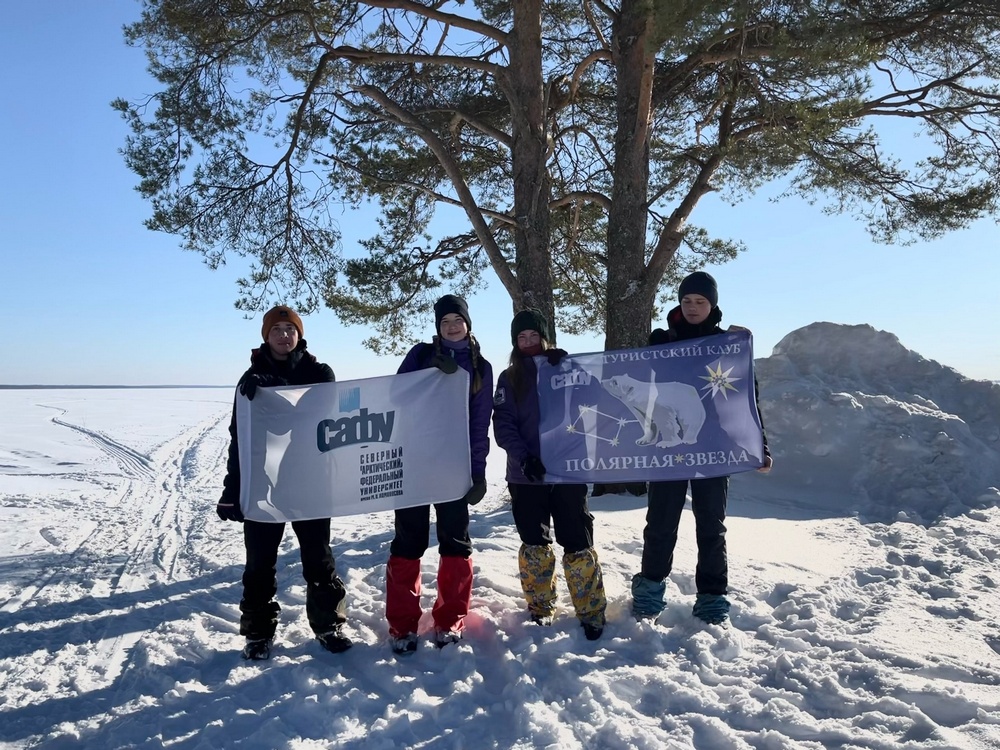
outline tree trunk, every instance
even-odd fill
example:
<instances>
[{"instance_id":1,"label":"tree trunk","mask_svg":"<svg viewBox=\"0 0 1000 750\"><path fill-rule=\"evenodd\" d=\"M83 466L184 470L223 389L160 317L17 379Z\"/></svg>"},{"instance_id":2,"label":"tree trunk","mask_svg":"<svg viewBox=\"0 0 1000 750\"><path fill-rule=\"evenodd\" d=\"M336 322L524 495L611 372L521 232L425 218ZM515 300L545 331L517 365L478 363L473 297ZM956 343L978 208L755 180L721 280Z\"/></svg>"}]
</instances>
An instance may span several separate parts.
<instances>
[{"instance_id":1,"label":"tree trunk","mask_svg":"<svg viewBox=\"0 0 1000 750\"><path fill-rule=\"evenodd\" d=\"M509 40L510 59L508 84L512 117L512 162L514 214L517 222L515 233L515 271L522 290L522 298L513 300L514 312L530 306L539 309L555 328L550 245L551 230L549 208L551 185L546 165L547 145L545 86L542 70L541 0L514 0L513 5L513 22Z\"/></svg>"},{"instance_id":2,"label":"tree trunk","mask_svg":"<svg viewBox=\"0 0 1000 750\"><path fill-rule=\"evenodd\" d=\"M617 79L617 130L615 140L615 172L608 226L608 252L605 350L645 346L649 333L656 286L645 282L645 256L647 221L647 197L649 174L649 149L654 55L648 41L652 22L651 6L648 0L624 0L613 31L612 49Z\"/></svg>"},{"instance_id":3,"label":"tree trunk","mask_svg":"<svg viewBox=\"0 0 1000 750\"><path fill-rule=\"evenodd\" d=\"M605 350L640 347L647 344L656 286L646 284L645 261L649 167L649 149L654 56L649 44L649 33L652 20L650 3L646 0L624 0L613 31L612 50L617 79L616 106L617 128L615 140L615 166L611 208L609 212ZM627 493L640 496L646 493L646 483L594 484L592 496Z\"/></svg>"}]
</instances>

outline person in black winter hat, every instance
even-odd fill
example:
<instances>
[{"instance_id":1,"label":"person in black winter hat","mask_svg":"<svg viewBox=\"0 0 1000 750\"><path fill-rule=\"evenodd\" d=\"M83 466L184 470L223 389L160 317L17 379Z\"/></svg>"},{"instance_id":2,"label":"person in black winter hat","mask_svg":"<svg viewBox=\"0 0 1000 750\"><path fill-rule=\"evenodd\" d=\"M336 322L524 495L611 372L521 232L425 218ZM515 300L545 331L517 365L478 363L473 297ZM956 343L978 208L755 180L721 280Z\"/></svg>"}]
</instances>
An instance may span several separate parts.
<instances>
[{"instance_id":1,"label":"person in black winter hat","mask_svg":"<svg viewBox=\"0 0 1000 750\"><path fill-rule=\"evenodd\" d=\"M683 279L678 290L678 299L682 301L685 296L692 295L699 295L707 299L712 307L718 306L718 293L717 282L708 272L698 271L692 273Z\"/></svg>"},{"instance_id":2,"label":"person in black winter hat","mask_svg":"<svg viewBox=\"0 0 1000 750\"><path fill-rule=\"evenodd\" d=\"M586 484L546 483L546 469L541 460L539 435L540 405L535 383L537 375L535 356L545 356L550 364L557 365L567 353L550 345L550 329L544 315L536 309L518 311L511 324L512 349L509 366L498 376L493 415L494 439L507 453L507 479L515 525L522 543L518 555L519 577L531 620L540 625L551 625L557 600L555 582L556 556L553 550L553 537L563 549L562 567L577 617L588 640L595 640L601 636L605 625L607 604L602 571L593 542L593 517L588 508Z\"/></svg>"},{"instance_id":3,"label":"person in black winter hat","mask_svg":"<svg viewBox=\"0 0 1000 750\"><path fill-rule=\"evenodd\" d=\"M473 327L466 300L456 295L449 294L441 297L434 305L435 321L435 330L440 331L442 321L447 314L456 314L461 317L465 321L467 329L471 332Z\"/></svg>"},{"instance_id":4,"label":"person in black winter hat","mask_svg":"<svg viewBox=\"0 0 1000 750\"><path fill-rule=\"evenodd\" d=\"M728 495L729 476L649 483L641 572L632 577L633 614L638 618L658 616L665 606L666 579L671 572L680 519L690 484L692 510L695 517L698 554L695 577L697 593L693 614L709 624L720 624L728 618L728 570L725 521ZM722 312L718 305L718 288L715 279L705 271L697 271L684 278L678 290L679 304L667 314L667 330L657 328L649 335L649 346L725 333L721 326ZM764 464L758 471L765 473L770 471L773 462L764 436ZM729 330L747 330L737 326L730 326Z\"/></svg>"},{"instance_id":5,"label":"person in black winter hat","mask_svg":"<svg viewBox=\"0 0 1000 750\"><path fill-rule=\"evenodd\" d=\"M517 313L514 317L511 323L511 342L514 347L518 344L518 335L524 331L536 331L542 339L550 342L553 338L548 329L548 324L544 315L539 310L531 308L523 310Z\"/></svg>"},{"instance_id":6,"label":"person in black winter hat","mask_svg":"<svg viewBox=\"0 0 1000 750\"><path fill-rule=\"evenodd\" d=\"M230 428L231 439L224 488L216 509L220 519L242 523L246 553L241 603L240 633L247 638L242 653L243 659L264 660L269 658L281 608L275 598L277 557L285 526L282 522L261 522L244 519L239 502L241 481L235 403ZM252 400L260 387L316 384L335 381L333 370L306 350L301 318L290 308L278 305L265 314L262 329L263 345L251 352L251 366L240 379L237 388L246 398ZM321 646L337 654L350 648L353 642L341 631L346 619L346 589L336 570L330 544L330 518L291 522L292 528L299 542L303 576L306 582L306 611L308 620Z\"/></svg>"},{"instance_id":7,"label":"person in black winter hat","mask_svg":"<svg viewBox=\"0 0 1000 750\"><path fill-rule=\"evenodd\" d=\"M482 355L479 344L471 330L472 324L466 300L451 293L440 298L434 305L435 333L431 342L418 344L409 351L397 372L402 373L435 367L450 375L464 369L470 376L468 425L456 425L455 429L467 429L469 434L472 486L464 497L433 503L439 551L437 582L438 594L432 610L435 645L443 647L461 640L471 603L473 572L469 506L479 503L486 494L486 459L490 445L488 432L492 410L493 367ZM429 546L430 505L395 510L395 532L386 569L386 613L392 650L400 655L413 653L418 648L418 627L421 616L421 558Z\"/></svg>"}]
</instances>

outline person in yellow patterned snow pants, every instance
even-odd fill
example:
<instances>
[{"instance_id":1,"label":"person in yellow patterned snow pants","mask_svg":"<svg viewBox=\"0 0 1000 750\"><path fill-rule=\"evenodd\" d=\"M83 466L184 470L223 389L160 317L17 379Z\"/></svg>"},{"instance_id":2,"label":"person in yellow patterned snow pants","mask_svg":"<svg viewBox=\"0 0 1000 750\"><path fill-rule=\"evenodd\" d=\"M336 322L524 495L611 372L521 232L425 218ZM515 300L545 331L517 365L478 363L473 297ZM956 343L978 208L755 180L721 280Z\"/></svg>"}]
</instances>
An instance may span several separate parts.
<instances>
[{"instance_id":1,"label":"person in yellow patterned snow pants","mask_svg":"<svg viewBox=\"0 0 1000 750\"><path fill-rule=\"evenodd\" d=\"M563 570L577 616L588 640L596 640L601 636L605 623L606 599L601 568L593 543L593 517L587 506L587 487L583 484L545 484L545 468L539 457L539 403L535 387L536 367L533 357L543 354L554 364L567 355L565 351L550 347L547 321L538 310L523 310L514 317L511 327L512 351L509 367L499 376L494 401L493 426L496 443L507 452L507 477L514 519L522 543L519 553L519 575L531 619L541 625L551 624L556 602L555 578L556 558L552 547L553 537L563 549Z\"/></svg>"}]
</instances>

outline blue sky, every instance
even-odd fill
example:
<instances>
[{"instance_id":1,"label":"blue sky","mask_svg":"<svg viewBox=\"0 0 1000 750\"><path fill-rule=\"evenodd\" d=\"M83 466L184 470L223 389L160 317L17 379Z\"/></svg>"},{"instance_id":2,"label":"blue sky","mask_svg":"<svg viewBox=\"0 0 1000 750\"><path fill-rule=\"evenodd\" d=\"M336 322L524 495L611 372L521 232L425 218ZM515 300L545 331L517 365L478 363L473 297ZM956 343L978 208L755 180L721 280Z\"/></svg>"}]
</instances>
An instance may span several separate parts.
<instances>
[{"instance_id":1,"label":"blue sky","mask_svg":"<svg viewBox=\"0 0 1000 750\"><path fill-rule=\"evenodd\" d=\"M149 207L133 189L136 179L118 154L128 130L109 103L118 96L136 100L154 91L142 51L124 46L120 27L138 17L140 4L132 0L40 0L10 5L0 30L0 68L6 103L0 111L0 138L6 147L0 209L0 310L7 327L7 345L0 361L0 384L231 384L245 368L250 348L259 344L259 317L250 321L234 307L239 266L210 271L196 254L181 251L177 238L144 229ZM703 201L692 219L721 235L745 241L749 250L733 263L707 269L718 279L725 320L753 330L756 356L766 356L786 333L812 322L865 323L896 334L905 346L975 378L1000 380L1000 354L995 331L1000 312L996 287L1000 272L997 224L988 220L934 242L903 247L874 245L860 224L848 217L829 217L798 199L773 203L761 196L732 208L713 200ZM377 358L360 345L369 334L364 328L345 326L326 310L304 319L310 348L345 380L395 372L399 358ZM497 370L509 351L510 303L496 281L469 301L476 333ZM560 345L572 352L600 350L603 337L560 337ZM345 248L355 244L350 227L371 226L370 216L344 214Z\"/></svg>"}]
</instances>

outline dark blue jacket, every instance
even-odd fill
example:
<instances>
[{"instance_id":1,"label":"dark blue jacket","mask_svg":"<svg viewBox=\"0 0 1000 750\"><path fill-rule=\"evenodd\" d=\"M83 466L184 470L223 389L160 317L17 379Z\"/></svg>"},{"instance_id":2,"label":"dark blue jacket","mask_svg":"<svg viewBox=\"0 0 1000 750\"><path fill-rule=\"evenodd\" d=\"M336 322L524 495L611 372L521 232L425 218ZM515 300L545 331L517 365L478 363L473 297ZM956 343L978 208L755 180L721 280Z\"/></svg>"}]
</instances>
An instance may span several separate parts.
<instances>
[{"instance_id":1,"label":"dark blue jacket","mask_svg":"<svg viewBox=\"0 0 1000 750\"><path fill-rule=\"evenodd\" d=\"M537 370L533 357L527 357L523 359L524 377L529 385L520 396L520 401L516 398L506 370L500 374L493 402L493 421L494 437L497 444L507 452L506 478L508 483L519 484L530 484L523 474L521 464L529 455L540 456L539 431L540 410L537 390L535 384L537 377Z\"/></svg>"},{"instance_id":2,"label":"dark blue jacket","mask_svg":"<svg viewBox=\"0 0 1000 750\"><path fill-rule=\"evenodd\" d=\"M489 428L492 406L491 396L493 385L493 376L491 364L477 352L478 369L482 382L480 390L470 394L469 415L469 434L471 454L471 475L474 480L484 480L486 471L486 459L490 449ZM433 344L421 343L413 347L405 357L397 372L402 373L426 369L432 366L431 361L435 350ZM454 349L443 346L441 351L452 356L460 366L470 374L470 386L473 378L473 366L470 348Z\"/></svg>"}]
</instances>

